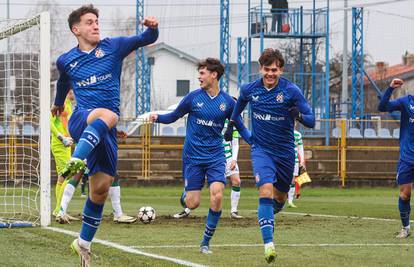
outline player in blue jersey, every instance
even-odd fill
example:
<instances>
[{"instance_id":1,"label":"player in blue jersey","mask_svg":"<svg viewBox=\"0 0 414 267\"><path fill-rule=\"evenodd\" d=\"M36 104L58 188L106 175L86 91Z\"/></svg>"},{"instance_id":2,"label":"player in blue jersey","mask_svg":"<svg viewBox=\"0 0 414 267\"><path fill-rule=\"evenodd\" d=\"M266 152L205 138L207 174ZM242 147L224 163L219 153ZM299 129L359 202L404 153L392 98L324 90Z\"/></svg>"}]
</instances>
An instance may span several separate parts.
<instances>
[{"instance_id":1,"label":"player in blue jersey","mask_svg":"<svg viewBox=\"0 0 414 267\"><path fill-rule=\"evenodd\" d=\"M399 197L398 204L402 226L400 233L395 238L407 238L410 234L410 211L411 209L410 202L412 187L414 180L414 109L414 97L411 95L407 95L390 101L390 98L394 90L400 88L404 82L400 79L393 79L389 87L382 96L378 109L383 112L401 111L400 128L400 135L399 139L400 143L400 157L397 169L397 183L399 187Z\"/></svg>"},{"instance_id":2,"label":"player in blue jersey","mask_svg":"<svg viewBox=\"0 0 414 267\"><path fill-rule=\"evenodd\" d=\"M158 21L153 17L147 17L141 22L149 28L140 35L128 37L108 38L101 40L98 21L99 11L91 5L85 5L75 10L69 15L68 22L71 31L77 39L78 45L58 58L57 63L59 74L56 97L51 110L53 115L59 115L63 110L64 100L68 91L72 87L75 94L77 105L69 122L69 130L71 137L78 143L70 161L60 175L68 177L85 169L84 159L87 159L87 164L90 171L90 193L83 210L82 227L79 238L72 243L72 248L79 254L84 265L89 266L91 242L101 221L103 208L109 189L117 169L117 150L116 127L119 115L120 93L120 78L123 59L137 48L153 43L158 37Z\"/></svg>"},{"instance_id":3,"label":"player in blue jersey","mask_svg":"<svg viewBox=\"0 0 414 267\"><path fill-rule=\"evenodd\" d=\"M285 203L292 179L295 161L294 124L296 119L307 127L314 127L315 117L300 89L294 84L281 76L283 72L284 59L281 53L276 49L269 48L264 50L259 59L261 78L248 84L243 85L230 122L224 135L227 142L232 139L234 119L239 116L248 103L250 103L252 118L251 154L254 174L259 191L258 219L265 248L265 258L268 263L275 261L276 254L273 241L274 221L274 214L282 210Z\"/></svg>"},{"instance_id":4,"label":"player in blue jersey","mask_svg":"<svg viewBox=\"0 0 414 267\"><path fill-rule=\"evenodd\" d=\"M171 123L188 113L185 141L183 151L183 174L185 189L182 200L190 210L199 207L201 195L201 190L207 180L210 193L210 207L207 218L203 239L200 245L200 253L210 254L209 242L214 233L221 214L222 206L222 198L224 187L226 183L225 171L226 165L223 143L222 132L226 119L231 116L235 103L232 97L219 88L219 80L225 69L218 59L208 58L198 63L198 68L200 88L193 91L185 96L174 111L165 115L151 114L150 119L153 122L166 123ZM240 116L234 120L242 137L248 142L251 134L243 125Z\"/></svg>"}]
</instances>

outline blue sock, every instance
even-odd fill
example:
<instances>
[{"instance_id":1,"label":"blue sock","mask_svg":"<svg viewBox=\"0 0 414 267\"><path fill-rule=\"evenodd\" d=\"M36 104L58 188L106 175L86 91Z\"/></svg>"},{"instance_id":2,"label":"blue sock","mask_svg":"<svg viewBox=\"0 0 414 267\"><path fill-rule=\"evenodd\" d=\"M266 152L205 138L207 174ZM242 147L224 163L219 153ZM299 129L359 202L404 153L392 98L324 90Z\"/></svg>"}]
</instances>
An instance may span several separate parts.
<instances>
[{"instance_id":1,"label":"blue sock","mask_svg":"<svg viewBox=\"0 0 414 267\"><path fill-rule=\"evenodd\" d=\"M260 226L262 237L264 244L271 242L273 242L273 232L274 224L273 203L273 199L269 198L259 198L258 217L258 221Z\"/></svg>"},{"instance_id":2,"label":"blue sock","mask_svg":"<svg viewBox=\"0 0 414 267\"><path fill-rule=\"evenodd\" d=\"M398 205L399 206L400 216L402 222L402 226L405 227L409 226L410 224L410 209L411 211L410 204L410 200L402 200L400 196L399 198Z\"/></svg>"},{"instance_id":3,"label":"blue sock","mask_svg":"<svg viewBox=\"0 0 414 267\"><path fill-rule=\"evenodd\" d=\"M185 201L186 195L186 193L185 188L180 198L180 202L183 208L187 208Z\"/></svg>"},{"instance_id":4,"label":"blue sock","mask_svg":"<svg viewBox=\"0 0 414 267\"><path fill-rule=\"evenodd\" d=\"M72 157L84 160L89 154L99 143L106 134L108 133L109 129L105 122L100 119L95 119L91 124L87 126L83 132L72 156Z\"/></svg>"},{"instance_id":5,"label":"blue sock","mask_svg":"<svg viewBox=\"0 0 414 267\"><path fill-rule=\"evenodd\" d=\"M93 238L101 222L102 218L103 209L104 205L102 204L96 204L94 203L88 198L84 207L82 219L82 226L80 234L80 238L86 241L92 241Z\"/></svg>"},{"instance_id":6,"label":"blue sock","mask_svg":"<svg viewBox=\"0 0 414 267\"><path fill-rule=\"evenodd\" d=\"M220 218L222 212L220 211L216 212L210 209L209 208L209 212L207 218L206 226L201 246L209 246L209 242L212 237L213 236L218 222Z\"/></svg>"},{"instance_id":7,"label":"blue sock","mask_svg":"<svg viewBox=\"0 0 414 267\"><path fill-rule=\"evenodd\" d=\"M275 214L279 213L283 208L285 204L285 202L279 203L281 202L279 202L275 199L273 199L273 203L274 213Z\"/></svg>"}]
</instances>

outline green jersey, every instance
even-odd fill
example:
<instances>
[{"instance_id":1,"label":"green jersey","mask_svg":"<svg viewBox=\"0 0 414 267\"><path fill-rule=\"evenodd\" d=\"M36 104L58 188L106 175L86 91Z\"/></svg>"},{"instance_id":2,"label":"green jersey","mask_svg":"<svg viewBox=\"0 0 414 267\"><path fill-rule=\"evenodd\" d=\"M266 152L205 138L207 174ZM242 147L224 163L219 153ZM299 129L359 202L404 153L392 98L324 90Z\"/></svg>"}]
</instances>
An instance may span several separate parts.
<instances>
[{"instance_id":1,"label":"green jersey","mask_svg":"<svg viewBox=\"0 0 414 267\"><path fill-rule=\"evenodd\" d=\"M223 143L226 160L231 159L233 155L232 146L232 142L230 141L228 142L223 139ZM238 139L240 136L237 130L234 130L233 133L233 139ZM225 123L224 128L227 128L228 120L226 120Z\"/></svg>"},{"instance_id":2,"label":"green jersey","mask_svg":"<svg viewBox=\"0 0 414 267\"><path fill-rule=\"evenodd\" d=\"M303 142L301 133L295 130L294 131L294 135L295 153L295 164L298 164L304 160L303 157L304 157L303 152ZM299 160L299 157L301 157L301 160Z\"/></svg>"}]
</instances>

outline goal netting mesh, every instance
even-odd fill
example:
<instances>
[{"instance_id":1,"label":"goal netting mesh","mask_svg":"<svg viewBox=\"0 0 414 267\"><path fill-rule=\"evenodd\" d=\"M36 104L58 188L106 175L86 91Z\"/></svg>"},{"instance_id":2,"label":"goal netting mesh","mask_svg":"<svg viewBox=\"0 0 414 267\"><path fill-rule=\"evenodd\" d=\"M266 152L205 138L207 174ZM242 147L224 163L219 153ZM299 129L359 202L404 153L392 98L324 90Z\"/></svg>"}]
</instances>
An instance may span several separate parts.
<instances>
[{"instance_id":1,"label":"goal netting mesh","mask_svg":"<svg viewBox=\"0 0 414 267\"><path fill-rule=\"evenodd\" d=\"M0 228L37 225L39 224L46 225L50 224L50 170L49 135L48 131L50 98L50 46L49 13L43 13L30 19L12 20L0 20Z\"/></svg>"}]
</instances>

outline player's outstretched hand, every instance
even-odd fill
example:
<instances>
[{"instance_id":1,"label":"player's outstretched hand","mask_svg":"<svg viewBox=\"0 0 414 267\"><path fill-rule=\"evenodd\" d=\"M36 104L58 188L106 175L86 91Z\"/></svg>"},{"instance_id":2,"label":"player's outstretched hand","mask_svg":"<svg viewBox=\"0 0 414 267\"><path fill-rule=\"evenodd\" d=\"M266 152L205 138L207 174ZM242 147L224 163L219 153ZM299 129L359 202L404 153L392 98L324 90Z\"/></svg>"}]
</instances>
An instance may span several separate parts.
<instances>
[{"instance_id":1,"label":"player's outstretched hand","mask_svg":"<svg viewBox=\"0 0 414 267\"><path fill-rule=\"evenodd\" d=\"M145 17L141 23L145 26L151 28L155 29L158 28L158 23L157 19L153 16L147 16L149 17Z\"/></svg>"},{"instance_id":2,"label":"player's outstretched hand","mask_svg":"<svg viewBox=\"0 0 414 267\"><path fill-rule=\"evenodd\" d=\"M396 78L397 79L393 79L390 85L390 87L394 88L395 89L400 88L404 83L404 81L400 79Z\"/></svg>"},{"instance_id":3,"label":"player's outstretched hand","mask_svg":"<svg viewBox=\"0 0 414 267\"><path fill-rule=\"evenodd\" d=\"M125 139L129 136L128 135L125 131L119 130L117 130L117 138Z\"/></svg>"},{"instance_id":4,"label":"player's outstretched hand","mask_svg":"<svg viewBox=\"0 0 414 267\"><path fill-rule=\"evenodd\" d=\"M229 123L228 123L226 131L224 133L224 137L225 141L232 141L233 135L234 122L233 121L229 121Z\"/></svg>"},{"instance_id":5,"label":"player's outstretched hand","mask_svg":"<svg viewBox=\"0 0 414 267\"><path fill-rule=\"evenodd\" d=\"M149 119L150 122L152 123L156 122L156 121L158 118L158 114L152 113L154 114L150 114Z\"/></svg>"},{"instance_id":6,"label":"player's outstretched hand","mask_svg":"<svg viewBox=\"0 0 414 267\"><path fill-rule=\"evenodd\" d=\"M52 105L51 112L53 116L60 116L60 115L64 110L64 106L60 106Z\"/></svg>"}]
</instances>

